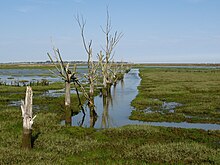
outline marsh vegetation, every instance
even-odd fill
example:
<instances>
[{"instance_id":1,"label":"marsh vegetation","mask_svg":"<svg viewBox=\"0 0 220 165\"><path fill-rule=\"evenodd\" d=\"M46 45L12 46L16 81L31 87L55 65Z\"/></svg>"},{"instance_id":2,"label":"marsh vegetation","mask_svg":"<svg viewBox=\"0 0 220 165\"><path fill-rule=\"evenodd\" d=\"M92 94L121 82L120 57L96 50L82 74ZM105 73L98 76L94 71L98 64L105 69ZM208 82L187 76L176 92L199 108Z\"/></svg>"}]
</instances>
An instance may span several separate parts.
<instances>
[{"instance_id":1,"label":"marsh vegetation","mask_svg":"<svg viewBox=\"0 0 220 165\"><path fill-rule=\"evenodd\" d=\"M25 97L25 93L26 87L8 86L0 85L1 96L0 109L0 164L40 164L135 164L150 164L154 163L159 164L220 164L220 134L219 130L208 130L158 127L146 125L128 125L117 128L101 129L77 127L70 124L61 125L60 120L70 121L71 115L77 114L80 110L77 104L71 103L73 114L65 114L64 93L55 97L43 94L47 91L64 89L64 83L60 82L55 82L47 86L33 86L33 113L38 115L32 129L32 152L21 150L22 138L22 124L21 111L19 105L11 107L8 106L11 101L19 101ZM219 98L219 69L188 69L148 68L146 69L140 69L141 82L138 88L138 94L132 103L137 112L132 112L131 116L138 112L138 120L157 121L182 121L174 117L167 118L166 113L172 113L168 115L183 115L199 117L197 120L188 120L188 118L183 118L189 122L219 123L219 103L217 99ZM166 106L163 107L164 103L171 103L174 102L179 104L173 108L175 112L170 112L166 110ZM142 114L150 106L152 113L159 113L159 118L148 116L149 112ZM71 94L71 100L77 100L76 94ZM86 101L82 96L82 102ZM206 116L206 118L201 118L201 116Z\"/></svg>"},{"instance_id":2,"label":"marsh vegetation","mask_svg":"<svg viewBox=\"0 0 220 165\"><path fill-rule=\"evenodd\" d=\"M137 97L132 101L132 105L137 109L132 112L130 119L136 119L146 121L159 121L180 122L209 123L213 123L220 124L220 115L219 111L220 105L220 70L217 68L144 68L140 70L140 75L142 79L140 86L138 87L139 93ZM176 106L168 108L167 109L167 105L172 104Z\"/></svg>"}]
</instances>

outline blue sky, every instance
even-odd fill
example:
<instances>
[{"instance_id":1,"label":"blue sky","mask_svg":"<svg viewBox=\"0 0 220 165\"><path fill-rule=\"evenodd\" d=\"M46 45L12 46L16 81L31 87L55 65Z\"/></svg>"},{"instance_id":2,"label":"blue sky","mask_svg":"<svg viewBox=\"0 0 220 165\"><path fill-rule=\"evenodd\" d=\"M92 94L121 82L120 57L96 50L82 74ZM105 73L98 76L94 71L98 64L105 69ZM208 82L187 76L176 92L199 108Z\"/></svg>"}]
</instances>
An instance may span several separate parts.
<instances>
[{"instance_id":1,"label":"blue sky","mask_svg":"<svg viewBox=\"0 0 220 165\"><path fill-rule=\"evenodd\" d=\"M104 26L106 21L106 7L108 4L111 17L113 29L125 34L115 49L115 61L142 62L182 62L187 63L191 62L204 63L220 63L220 0L0 0L0 19L1 23L0 30L0 62L44 61L48 60L47 52L52 52L51 37L55 44L60 50L64 60L86 60L87 57L84 51L80 35L80 30L74 17L78 14L82 14L87 21L85 29L86 39L93 39L94 58L101 48L104 42L104 35L100 26Z\"/></svg>"}]
</instances>

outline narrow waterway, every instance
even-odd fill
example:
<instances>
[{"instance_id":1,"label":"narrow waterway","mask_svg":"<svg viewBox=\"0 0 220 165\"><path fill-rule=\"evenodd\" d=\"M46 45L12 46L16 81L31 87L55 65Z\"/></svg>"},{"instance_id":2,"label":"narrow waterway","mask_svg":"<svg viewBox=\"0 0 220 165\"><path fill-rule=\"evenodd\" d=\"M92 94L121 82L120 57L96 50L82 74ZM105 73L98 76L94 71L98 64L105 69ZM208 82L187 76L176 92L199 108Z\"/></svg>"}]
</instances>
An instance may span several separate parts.
<instances>
[{"instance_id":1,"label":"narrow waterway","mask_svg":"<svg viewBox=\"0 0 220 165\"><path fill-rule=\"evenodd\" d=\"M137 121L132 121L128 119L129 116L131 112L132 108L130 105L131 102L136 96L138 94L137 87L140 83L141 80L138 74L140 70L136 69L132 69L129 73L125 74L124 79L124 80L120 82L115 86L117 87L112 87L111 92L111 97L107 98L103 102L103 97L101 96L96 96L94 100L95 104L95 108L98 115L98 117L95 123L94 127L97 128L102 128L117 127L129 124L133 124L134 123L138 124L141 122ZM83 113L79 113L78 115L72 117L72 125L80 125L82 122L83 117ZM89 127L90 125L90 121L89 108L87 108L87 110L83 125L85 127Z\"/></svg>"},{"instance_id":2,"label":"narrow waterway","mask_svg":"<svg viewBox=\"0 0 220 165\"><path fill-rule=\"evenodd\" d=\"M171 127L190 128L195 128L207 130L220 130L220 125L218 124L191 123L183 122L178 123L172 122L145 122L133 120L129 120L129 115L130 117L131 112L134 108L130 106L131 101L135 98L138 93L137 87L140 83L141 80L139 76L139 69L131 69L130 73L125 74L123 82L119 82L116 87L112 87L111 92L112 96L103 100L103 96L96 96L94 101L95 101L96 110L98 117L96 121L93 121L94 128L106 128L117 127L125 125L136 124L145 124L157 126ZM87 109L85 117L82 112L72 117L72 125L75 126L91 127L91 118L89 114L89 108L84 108Z\"/></svg>"}]
</instances>

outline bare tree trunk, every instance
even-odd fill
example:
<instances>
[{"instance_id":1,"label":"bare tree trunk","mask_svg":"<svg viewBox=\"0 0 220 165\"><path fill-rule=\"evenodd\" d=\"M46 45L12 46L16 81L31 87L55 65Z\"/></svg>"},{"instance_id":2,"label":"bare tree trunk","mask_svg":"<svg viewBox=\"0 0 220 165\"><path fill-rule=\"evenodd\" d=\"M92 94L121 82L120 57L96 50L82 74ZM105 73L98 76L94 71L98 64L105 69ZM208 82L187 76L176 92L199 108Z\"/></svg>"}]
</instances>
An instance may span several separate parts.
<instances>
[{"instance_id":1,"label":"bare tree trunk","mask_svg":"<svg viewBox=\"0 0 220 165\"><path fill-rule=\"evenodd\" d=\"M103 75L103 85L105 89L107 86L107 82L106 77L107 76Z\"/></svg>"},{"instance_id":2,"label":"bare tree trunk","mask_svg":"<svg viewBox=\"0 0 220 165\"><path fill-rule=\"evenodd\" d=\"M69 82L65 82L65 106L70 107L71 101L70 97L71 99L70 88L71 87Z\"/></svg>"},{"instance_id":3,"label":"bare tree trunk","mask_svg":"<svg viewBox=\"0 0 220 165\"><path fill-rule=\"evenodd\" d=\"M72 116L71 103L71 95L70 90L71 86L69 82L65 82L65 119L66 125L71 125L72 120Z\"/></svg>"},{"instance_id":4,"label":"bare tree trunk","mask_svg":"<svg viewBox=\"0 0 220 165\"><path fill-rule=\"evenodd\" d=\"M61 76L64 81L65 79L65 105L66 107L70 107L71 102L70 95L71 97L70 92L70 86L71 82L75 81L74 80L74 76L75 72L70 71L69 68L69 63L65 64L67 65L65 66L60 53L59 49L52 48L54 49L54 51L56 60L60 67L60 68L58 67L52 58L49 53L47 53L49 58L50 58L51 61L54 65L59 74L60 78ZM57 74L55 73L51 70L50 70L53 74Z\"/></svg>"},{"instance_id":5,"label":"bare tree trunk","mask_svg":"<svg viewBox=\"0 0 220 165\"><path fill-rule=\"evenodd\" d=\"M22 148L29 149L31 149L31 143L32 127L35 116L32 119L32 98L33 94L32 92L32 88L28 86L26 89L26 92L25 103L22 99L21 102L21 106L23 121L23 133L22 144Z\"/></svg>"},{"instance_id":6,"label":"bare tree trunk","mask_svg":"<svg viewBox=\"0 0 220 165\"><path fill-rule=\"evenodd\" d=\"M32 130L31 129L27 129L23 128L22 144L22 148L27 149L31 149L32 147L32 141L31 143L32 139Z\"/></svg>"},{"instance_id":7,"label":"bare tree trunk","mask_svg":"<svg viewBox=\"0 0 220 165\"><path fill-rule=\"evenodd\" d=\"M112 84L111 83L107 83L107 96L110 96L111 94L111 88Z\"/></svg>"},{"instance_id":8,"label":"bare tree trunk","mask_svg":"<svg viewBox=\"0 0 220 165\"><path fill-rule=\"evenodd\" d=\"M89 93L89 97L93 98L94 96L94 81L92 81L93 77L91 75L89 78L90 82L89 80L90 88Z\"/></svg>"},{"instance_id":9,"label":"bare tree trunk","mask_svg":"<svg viewBox=\"0 0 220 165\"><path fill-rule=\"evenodd\" d=\"M65 105L66 107L70 107L71 101L71 91L70 93L71 89L71 76L72 76L71 72L66 74L68 75L67 76L65 84Z\"/></svg>"}]
</instances>

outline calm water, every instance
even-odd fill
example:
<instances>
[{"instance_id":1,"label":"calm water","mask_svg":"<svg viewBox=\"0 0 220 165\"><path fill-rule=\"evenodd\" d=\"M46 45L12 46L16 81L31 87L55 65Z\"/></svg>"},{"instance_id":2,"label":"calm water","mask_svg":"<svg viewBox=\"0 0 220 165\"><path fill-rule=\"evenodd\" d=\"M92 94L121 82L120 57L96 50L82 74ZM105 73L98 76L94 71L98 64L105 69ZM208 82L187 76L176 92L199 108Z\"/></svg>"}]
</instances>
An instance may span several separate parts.
<instances>
[{"instance_id":1,"label":"calm water","mask_svg":"<svg viewBox=\"0 0 220 165\"><path fill-rule=\"evenodd\" d=\"M128 119L129 116L131 112L132 108L129 103L135 98L138 93L137 88L140 82L140 78L138 75L139 71L136 69L132 69L129 73L125 75L124 80L123 82L119 82L115 88L113 87L111 91L112 95L112 97L105 100L105 104L103 104L103 97L97 96L94 101L95 102L96 110L98 117L94 127L97 128L103 128L116 127L129 124L132 124L132 121ZM77 125L82 122L83 114L81 113L73 117L72 121L72 125ZM87 115L85 116L85 120L83 125L84 127L88 127L90 126L90 122L89 109L87 109ZM137 120L136 123L140 123Z\"/></svg>"},{"instance_id":2,"label":"calm water","mask_svg":"<svg viewBox=\"0 0 220 165\"><path fill-rule=\"evenodd\" d=\"M138 93L137 87L140 83L141 80L139 76L139 69L132 69L129 73L124 76L124 81L119 83L115 88L113 87L111 91L112 93L112 97L107 99L103 101L103 98L99 96L95 97L95 102L96 110L98 117L95 123L94 128L106 128L117 127L125 125L134 124L145 124L157 126L173 127L188 128L197 128L207 130L220 130L220 124L211 124L193 123L189 123L183 122L179 123L171 122L144 122L140 121L130 120L129 119L131 112L134 108L130 106L131 101L135 98ZM72 126L78 126L83 123L82 127L90 127L90 119L89 110L88 108L85 117L82 112L77 115L72 117Z\"/></svg>"},{"instance_id":3,"label":"calm water","mask_svg":"<svg viewBox=\"0 0 220 165\"><path fill-rule=\"evenodd\" d=\"M55 82L62 81L62 79L61 78L57 76L58 75L56 70L53 70L53 72L57 73L55 76L53 73L46 69L0 69L0 82L6 83L8 85L16 81L22 81L24 80L28 82L35 81L40 81L43 79L45 79L49 81L50 82ZM83 75L81 74L87 73L87 71L86 66L78 66L77 69L78 74ZM81 75L80 77L82 77Z\"/></svg>"}]
</instances>

